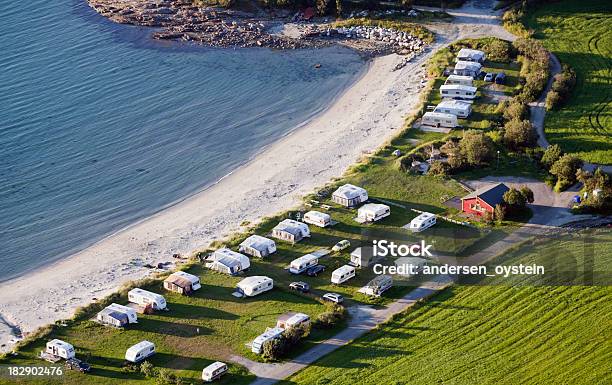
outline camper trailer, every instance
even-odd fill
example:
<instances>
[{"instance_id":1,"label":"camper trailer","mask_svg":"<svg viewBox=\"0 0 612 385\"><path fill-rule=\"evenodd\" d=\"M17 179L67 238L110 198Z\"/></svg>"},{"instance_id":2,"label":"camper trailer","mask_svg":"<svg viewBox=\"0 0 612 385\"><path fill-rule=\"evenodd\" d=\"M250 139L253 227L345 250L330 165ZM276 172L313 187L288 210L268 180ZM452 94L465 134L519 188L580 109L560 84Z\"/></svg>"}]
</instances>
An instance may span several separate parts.
<instances>
[{"instance_id":1,"label":"camper trailer","mask_svg":"<svg viewBox=\"0 0 612 385\"><path fill-rule=\"evenodd\" d=\"M355 186L350 184L345 184L337 189L332 195L332 201L338 204L346 207L351 208L355 207L368 200L368 194L366 190L360 187Z\"/></svg>"},{"instance_id":2,"label":"camper trailer","mask_svg":"<svg viewBox=\"0 0 612 385\"><path fill-rule=\"evenodd\" d=\"M248 257L240 253L231 250L227 248L221 248L212 253L212 254L207 260L206 266L211 269L225 274L234 275L246 270L250 267L250 261Z\"/></svg>"},{"instance_id":3,"label":"camper trailer","mask_svg":"<svg viewBox=\"0 0 612 385\"><path fill-rule=\"evenodd\" d=\"M409 227L412 232L420 232L426 229L431 227L436 224L436 217L433 213L424 212L419 215L412 220Z\"/></svg>"},{"instance_id":4,"label":"camper trailer","mask_svg":"<svg viewBox=\"0 0 612 385\"><path fill-rule=\"evenodd\" d=\"M457 61L466 61L482 63L486 60L486 56L485 52L479 50L463 48L458 52L457 57Z\"/></svg>"},{"instance_id":5,"label":"camper trailer","mask_svg":"<svg viewBox=\"0 0 612 385\"><path fill-rule=\"evenodd\" d=\"M137 323L137 314L135 310L134 309L127 306L122 305L114 303L110 304L112 305L107 306L107 309L111 309L127 315L129 323Z\"/></svg>"},{"instance_id":6,"label":"camper trailer","mask_svg":"<svg viewBox=\"0 0 612 385\"><path fill-rule=\"evenodd\" d=\"M311 267L318 265L319 257L312 254L307 254L303 256L296 259L291 262L289 268L289 272L293 274L300 274L304 272Z\"/></svg>"},{"instance_id":7,"label":"camper trailer","mask_svg":"<svg viewBox=\"0 0 612 385\"><path fill-rule=\"evenodd\" d=\"M165 298L161 295L138 288L134 288L128 292L128 300L133 303L143 306L149 305L155 310L164 310L166 307L166 302Z\"/></svg>"},{"instance_id":8,"label":"camper trailer","mask_svg":"<svg viewBox=\"0 0 612 385\"><path fill-rule=\"evenodd\" d=\"M454 100L444 100L435 107L434 112L439 113L451 114L456 116L460 118L467 118L471 114L472 110L471 104L462 101Z\"/></svg>"},{"instance_id":9,"label":"camper trailer","mask_svg":"<svg viewBox=\"0 0 612 385\"><path fill-rule=\"evenodd\" d=\"M348 265L343 265L343 266L333 271L331 277L331 283L337 284L341 284L356 276L355 275L355 267Z\"/></svg>"},{"instance_id":10,"label":"camper trailer","mask_svg":"<svg viewBox=\"0 0 612 385\"><path fill-rule=\"evenodd\" d=\"M75 357L75 352L74 347L70 344L61 340L57 339L50 340L46 344L46 348L44 352L45 353L68 360Z\"/></svg>"},{"instance_id":11,"label":"camper trailer","mask_svg":"<svg viewBox=\"0 0 612 385\"><path fill-rule=\"evenodd\" d=\"M374 222L382 219L390 215L390 207L386 205L382 204L366 204L359 208L358 211L357 221L361 223L370 222Z\"/></svg>"},{"instance_id":12,"label":"camper trailer","mask_svg":"<svg viewBox=\"0 0 612 385\"><path fill-rule=\"evenodd\" d=\"M114 310L107 307L97 313L96 320L100 323L106 325L117 327L124 327L129 324L129 320L128 315L122 312Z\"/></svg>"},{"instance_id":13,"label":"camper trailer","mask_svg":"<svg viewBox=\"0 0 612 385\"><path fill-rule=\"evenodd\" d=\"M455 66L453 72L454 75L467 76L473 77L474 78L476 77L481 73L482 65L476 62L464 61L458 61Z\"/></svg>"},{"instance_id":14,"label":"camper trailer","mask_svg":"<svg viewBox=\"0 0 612 385\"><path fill-rule=\"evenodd\" d=\"M270 290L273 289L273 279L265 276L252 276L244 279L239 282L236 287L236 292L243 296L252 297Z\"/></svg>"},{"instance_id":15,"label":"camper trailer","mask_svg":"<svg viewBox=\"0 0 612 385\"><path fill-rule=\"evenodd\" d=\"M134 363L138 363L155 354L155 346L152 342L144 340L134 345L127 349L125 356L125 360Z\"/></svg>"},{"instance_id":16,"label":"camper trailer","mask_svg":"<svg viewBox=\"0 0 612 385\"><path fill-rule=\"evenodd\" d=\"M448 98L464 100L472 100L476 98L477 88L472 86L454 85L442 85L440 88L440 93L443 98Z\"/></svg>"},{"instance_id":17,"label":"camper trailer","mask_svg":"<svg viewBox=\"0 0 612 385\"><path fill-rule=\"evenodd\" d=\"M274 241L265 237L258 235L251 235L240 244L239 249L240 252L254 257L263 258L268 256L276 252L276 245Z\"/></svg>"},{"instance_id":18,"label":"camper trailer","mask_svg":"<svg viewBox=\"0 0 612 385\"><path fill-rule=\"evenodd\" d=\"M205 382L211 382L219 378L228 371L228 365L222 362L217 361L204 368L202 372L202 380Z\"/></svg>"},{"instance_id":19,"label":"camper trailer","mask_svg":"<svg viewBox=\"0 0 612 385\"><path fill-rule=\"evenodd\" d=\"M182 271L178 271L173 273L164 280L163 285L166 290L177 292L177 293L187 295L201 288L200 279L196 276Z\"/></svg>"},{"instance_id":20,"label":"camper trailer","mask_svg":"<svg viewBox=\"0 0 612 385\"><path fill-rule=\"evenodd\" d=\"M375 262L374 251L373 247L370 246L366 247L359 247L354 250L350 255L350 265L360 268L369 266Z\"/></svg>"},{"instance_id":21,"label":"camper trailer","mask_svg":"<svg viewBox=\"0 0 612 385\"><path fill-rule=\"evenodd\" d=\"M262 334L255 338L251 345L251 351L256 354L260 354L263 353L263 347L265 342L275 339L280 337L285 330L282 328L276 327L274 328L269 328Z\"/></svg>"},{"instance_id":22,"label":"camper trailer","mask_svg":"<svg viewBox=\"0 0 612 385\"><path fill-rule=\"evenodd\" d=\"M444 84L447 85L458 85L473 86L473 77L469 76L455 75L449 75Z\"/></svg>"},{"instance_id":23,"label":"camper trailer","mask_svg":"<svg viewBox=\"0 0 612 385\"><path fill-rule=\"evenodd\" d=\"M446 113L434 112L426 112L423 116L421 121L422 125L432 126L437 127L441 127L454 128L458 126L457 117L456 115Z\"/></svg>"},{"instance_id":24,"label":"camper trailer","mask_svg":"<svg viewBox=\"0 0 612 385\"><path fill-rule=\"evenodd\" d=\"M323 228L331 225L331 216L328 214L316 211L309 211L304 215L303 220L305 223L314 225Z\"/></svg>"},{"instance_id":25,"label":"camper trailer","mask_svg":"<svg viewBox=\"0 0 612 385\"><path fill-rule=\"evenodd\" d=\"M285 329L286 330L290 329L296 326L302 325L306 325L310 324L310 318L307 314L290 312L280 316L277 320L276 327Z\"/></svg>"},{"instance_id":26,"label":"camper trailer","mask_svg":"<svg viewBox=\"0 0 612 385\"><path fill-rule=\"evenodd\" d=\"M362 293L369 296L379 297L387 290L392 287L393 281L392 277L389 275L379 275L373 279L365 286L361 288L358 292Z\"/></svg>"},{"instance_id":27,"label":"camper trailer","mask_svg":"<svg viewBox=\"0 0 612 385\"><path fill-rule=\"evenodd\" d=\"M400 257L395 260L394 263L398 268L404 267L405 273L401 274L399 273L396 275L400 275L406 278L409 278L413 276L411 270L416 272L417 275L423 268L427 263L426 259L418 257ZM411 268L408 267L411 266Z\"/></svg>"},{"instance_id":28,"label":"camper trailer","mask_svg":"<svg viewBox=\"0 0 612 385\"><path fill-rule=\"evenodd\" d=\"M275 238L291 242L292 243L296 243L305 238L310 237L310 232L309 228L307 224L290 219L285 219L278 224L272 231L272 236Z\"/></svg>"}]
</instances>

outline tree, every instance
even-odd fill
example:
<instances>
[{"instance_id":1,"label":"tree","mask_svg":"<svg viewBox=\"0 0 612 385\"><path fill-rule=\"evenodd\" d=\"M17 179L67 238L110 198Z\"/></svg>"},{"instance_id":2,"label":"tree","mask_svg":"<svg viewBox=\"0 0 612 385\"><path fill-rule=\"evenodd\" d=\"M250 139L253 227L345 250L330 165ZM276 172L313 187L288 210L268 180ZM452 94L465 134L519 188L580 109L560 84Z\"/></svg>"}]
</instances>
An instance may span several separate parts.
<instances>
[{"instance_id":1,"label":"tree","mask_svg":"<svg viewBox=\"0 0 612 385\"><path fill-rule=\"evenodd\" d=\"M524 195L518 190L514 188L511 188L511 189L505 192L503 196L503 199L505 203L513 207L524 207L526 204L526 199Z\"/></svg>"},{"instance_id":2,"label":"tree","mask_svg":"<svg viewBox=\"0 0 612 385\"><path fill-rule=\"evenodd\" d=\"M449 167L447 163L439 161L433 161L431 165L428 172L432 175L437 175L442 176L447 175Z\"/></svg>"},{"instance_id":3,"label":"tree","mask_svg":"<svg viewBox=\"0 0 612 385\"><path fill-rule=\"evenodd\" d=\"M342 11L343 9L342 4L342 0L336 0L336 15L339 17L343 16L342 15Z\"/></svg>"},{"instance_id":4,"label":"tree","mask_svg":"<svg viewBox=\"0 0 612 385\"><path fill-rule=\"evenodd\" d=\"M503 111L503 116L506 120L510 121L515 119L522 120L528 117L528 107L526 104L519 101L514 101L509 104Z\"/></svg>"},{"instance_id":5,"label":"tree","mask_svg":"<svg viewBox=\"0 0 612 385\"><path fill-rule=\"evenodd\" d=\"M285 354L286 350L286 340L282 335L281 337L266 341L263 345L263 350L262 354L263 358L270 360L277 360L281 358Z\"/></svg>"},{"instance_id":6,"label":"tree","mask_svg":"<svg viewBox=\"0 0 612 385\"><path fill-rule=\"evenodd\" d=\"M549 170L555 162L560 159L563 154L561 149L559 145L554 144L546 148L541 160L542 164Z\"/></svg>"},{"instance_id":7,"label":"tree","mask_svg":"<svg viewBox=\"0 0 612 385\"><path fill-rule=\"evenodd\" d=\"M536 134L532 124L531 124L529 120L523 120L513 119L505 124L504 140L508 146L514 149L518 149L524 147L532 147L536 140Z\"/></svg>"},{"instance_id":8,"label":"tree","mask_svg":"<svg viewBox=\"0 0 612 385\"><path fill-rule=\"evenodd\" d=\"M529 203L533 203L534 201L534 194L532 190L528 187L524 185L522 186L521 186L519 191L523 196L524 197L526 202Z\"/></svg>"},{"instance_id":9,"label":"tree","mask_svg":"<svg viewBox=\"0 0 612 385\"><path fill-rule=\"evenodd\" d=\"M142 374L146 377L153 377L155 374L155 369L153 365L148 361L144 361L141 365L140 370Z\"/></svg>"},{"instance_id":10,"label":"tree","mask_svg":"<svg viewBox=\"0 0 612 385\"><path fill-rule=\"evenodd\" d=\"M494 210L494 216L496 220L500 223L505 219L507 210L505 206L500 204L496 204Z\"/></svg>"},{"instance_id":11,"label":"tree","mask_svg":"<svg viewBox=\"0 0 612 385\"><path fill-rule=\"evenodd\" d=\"M553 164L550 170L551 174L557 177L557 189L562 190L572 184L576 182L576 174L578 169L582 167L583 163L580 159L575 156L569 154L565 154Z\"/></svg>"},{"instance_id":12,"label":"tree","mask_svg":"<svg viewBox=\"0 0 612 385\"><path fill-rule=\"evenodd\" d=\"M481 165L491 159L493 152L493 142L484 132L475 130L469 130L464 135L459 144L461 154L465 156L467 163L471 165Z\"/></svg>"}]
</instances>

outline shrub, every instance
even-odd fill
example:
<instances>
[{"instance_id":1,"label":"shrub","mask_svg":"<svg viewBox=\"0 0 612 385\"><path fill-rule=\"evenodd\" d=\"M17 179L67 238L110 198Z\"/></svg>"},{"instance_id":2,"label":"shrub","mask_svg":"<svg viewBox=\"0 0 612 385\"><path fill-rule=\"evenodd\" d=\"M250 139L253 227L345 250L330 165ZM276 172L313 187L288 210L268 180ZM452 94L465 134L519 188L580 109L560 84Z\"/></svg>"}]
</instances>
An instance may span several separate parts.
<instances>
[{"instance_id":1,"label":"shrub","mask_svg":"<svg viewBox=\"0 0 612 385\"><path fill-rule=\"evenodd\" d=\"M550 169L550 173L556 177L557 181L556 190L561 191L570 186L576 182L576 174L579 168L581 168L583 163L580 159L575 156L569 154L565 154L554 163Z\"/></svg>"},{"instance_id":2,"label":"shrub","mask_svg":"<svg viewBox=\"0 0 612 385\"><path fill-rule=\"evenodd\" d=\"M532 190L528 187L524 185L522 186L521 186L519 190L521 194L525 199L527 203L533 203L534 201L534 194Z\"/></svg>"},{"instance_id":3,"label":"shrub","mask_svg":"<svg viewBox=\"0 0 612 385\"><path fill-rule=\"evenodd\" d=\"M154 366L149 361L145 361L141 364L140 368L140 372L144 375L149 378L154 376L156 374Z\"/></svg>"},{"instance_id":4,"label":"shrub","mask_svg":"<svg viewBox=\"0 0 612 385\"><path fill-rule=\"evenodd\" d=\"M558 160L560 159L563 153L559 145L554 144L547 147L541 159L541 163L548 169Z\"/></svg>"},{"instance_id":5,"label":"shrub","mask_svg":"<svg viewBox=\"0 0 612 385\"><path fill-rule=\"evenodd\" d=\"M177 382L177 376L169 370L164 368L163 368L158 371L157 382L160 384L176 384Z\"/></svg>"},{"instance_id":6,"label":"shrub","mask_svg":"<svg viewBox=\"0 0 612 385\"><path fill-rule=\"evenodd\" d=\"M554 91L551 90L547 95L545 102L545 107L547 111L550 111L557 108L560 103L561 99L561 97L558 92Z\"/></svg>"},{"instance_id":7,"label":"shrub","mask_svg":"<svg viewBox=\"0 0 612 385\"><path fill-rule=\"evenodd\" d=\"M262 357L267 360L277 360L281 358L285 354L287 350L287 343L285 338L283 336L264 342L263 347Z\"/></svg>"},{"instance_id":8,"label":"shrub","mask_svg":"<svg viewBox=\"0 0 612 385\"><path fill-rule=\"evenodd\" d=\"M445 162L437 161L435 161L430 165L429 172L432 175L444 176L448 174L449 170L449 165Z\"/></svg>"},{"instance_id":9,"label":"shrub","mask_svg":"<svg viewBox=\"0 0 612 385\"><path fill-rule=\"evenodd\" d=\"M503 205L498 204L495 206L494 213L495 218L500 224L505 219L506 215L506 207Z\"/></svg>"},{"instance_id":10,"label":"shrub","mask_svg":"<svg viewBox=\"0 0 612 385\"><path fill-rule=\"evenodd\" d=\"M555 75L552 87L552 91L549 92L546 99L546 109L551 110L560 108L569 98L576 83L576 73L572 68L564 64L563 69L559 74Z\"/></svg>"},{"instance_id":11,"label":"shrub","mask_svg":"<svg viewBox=\"0 0 612 385\"><path fill-rule=\"evenodd\" d=\"M514 207L524 207L526 204L526 199L524 195L518 190L514 188L511 188L511 189L504 193L503 198L504 202L508 205Z\"/></svg>"},{"instance_id":12,"label":"shrub","mask_svg":"<svg viewBox=\"0 0 612 385\"><path fill-rule=\"evenodd\" d=\"M493 142L486 134L480 131L470 130L464 134L464 136L459 143L460 152L465 158L468 164L473 165L481 165L491 159L493 152Z\"/></svg>"},{"instance_id":13,"label":"shrub","mask_svg":"<svg viewBox=\"0 0 612 385\"><path fill-rule=\"evenodd\" d=\"M345 319L346 315L346 310L343 306L335 304L327 305L329 310L320 314L314 322L313 327L320 329L327 329L332 328L340 322Z\"/></svg>"},{"instance_id":14,"label":"shrub","mask_svg":"<svg viewBox=\"0 0 612 385\"><path fill-rule=\"evenodd\" d=\"M504 119L508 120L508 121L517 119L518 120L523 120L528 118L529 114L529 109L526 103L521 102L517 100L514 100L506 106L503 110L503 115Z\"/></svg>"},{"instance_id":15,"label":"shrub","mask_svg":"<svg viewBox=\"0 0 612 385\"><path fill-rule=\"evenodd\" d=\"M516 149L533 146L536 140L536 134L533 126L529 120L519 120L515 119L506 123L504 127L504 141L511 149Z\"/></svg>"}]
</instances>

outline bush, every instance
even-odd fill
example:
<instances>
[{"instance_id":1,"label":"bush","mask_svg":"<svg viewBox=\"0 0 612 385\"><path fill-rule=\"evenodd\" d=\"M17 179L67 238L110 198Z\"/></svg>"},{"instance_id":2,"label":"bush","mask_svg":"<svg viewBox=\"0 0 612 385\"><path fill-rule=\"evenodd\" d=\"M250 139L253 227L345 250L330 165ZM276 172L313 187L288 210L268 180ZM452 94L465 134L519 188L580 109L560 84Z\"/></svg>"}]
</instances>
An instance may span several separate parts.
<instances>
[{"instance_id":1,"label":"bush","mask_svg":"<svg viewBox=\"0 0 612 385\"><path fill-rule=\"evenodd\" d=\"M529 109L527 104L516 100L514 100L506 106L503 110L503 118L509 121L512 120L523 120L529 118Z\"/></svg>"},{"instance_id":2,"label":"bush","mask_svg":"<svg viewBox=\"0 0 612 385\"><path fill-rule=\"evenodd\" d=\"M155 376L155 369L153 365L149 361L145 361L141 364L140 368L140 372L146 377L149 378Z\"/></svg>"},{"instance_id":3,"label":"bush","mask_svg":"<svg viewBox=\"0 0 612 385\"><path fill-rule=\"evenodd\" d=\"M529 120L519 120L515 119L506 123L504 127L504 141L511 149L518 149L526 147L530 147L534 145L536 141L536 133L533 126Z\"/></svg>"},{"instance_id":4,"label":"bush","mask_svg":"<svg viewBox=\"0 0 612 385\"><path fill-rule=\"evenodd\" d=\"M559 145L554 144L547 147L541 159L541 163L549 170L555 162L560 159L563 153Z\"/></svg>"},{"instance_id":5,"label":"bush","mask_svg":"<svg viewBox=\"0 0 612 385\"><path fill-rule=\"evenodd\" d=\"M482 165L491 159L493 152L493 141L485 133L475 130L469 130L464 135L464 136L459 143L460 153L462 154L469 165Z\"/></svg>"},{"instance_id":6,"label":"bush","mask_svg":"<svg viewBox=\"0 0 612 385\"><path fill-rule=\"evenodd\" d=\"M432 175L443 176L448 175L450 166L445 162L438 161L434 161L430 166L429 170L428 172Z\"/></svg>"},{"instance_id":7,"label":"bush","mask_svg":"<svg viewBox=\"0 0 612 385\"><path fill-rule=\"evenodd\" d=\"M575 156L569 154L565 154L554 163L549 172L557 178L556 190L561 191L570 186L576 182L576 174L579 168L581 168L583 163L580 159Z\"/></svg>"},{"instance_id":8,"label":"bush","mask_svg":"<svg viewBox=\"0 0 612 385\"><path fill-rule=\"evenodd\" d=\"M320 329L328 329L332 328L346 318L346 310L342 305L333 304L328 306L329 310L320 314L319 315L313 324L313 327Z\"/></svg>"},{"instance_id":9,"label":"bush","mask_svg":"<svg viewBox=\"0 0 612 385\"><path fill-rule=\"evenodd\" d=\"M506 207L503 205L497 204L495 207L494 211L494 215L495 219L499 222L497 223L502 223L506 216Z\"/></svg>"},{"instance_id":10,"label":"bush","mask_svg":"<svg viewBox=\"0 0 612 385\"><path fill-rule=\"evenodd\" d=\"M504 193L503 198L504 202L508 205L514 207L524 207L526 204L526 199L524 195L518 190L514 188L511 188L511 189Z\"/></svg>"},{"instance_id":11,"label":"bush","mask_svg":"<svg viewBox=\"0 0 612 385\"><path fill-rule=\"evenodd\" d=\"M271 340L264 342L263 347L262 357L267 360L277 360L283 357L287 350L287 340L282 336Z\"/></svg>"},{"instance_id":12,"label":"bush","mask_svg":"<svg viewBox=\"0 0 612 385\"><path fill-rule=\"evenodd\" d=\"M559 109L570 97L576 83L576 73L572 68L564 64L562 72L556 75L553 82L552 89L548 94L546 100L546 109L549 111Z\"/></svg>"}]
</instances>

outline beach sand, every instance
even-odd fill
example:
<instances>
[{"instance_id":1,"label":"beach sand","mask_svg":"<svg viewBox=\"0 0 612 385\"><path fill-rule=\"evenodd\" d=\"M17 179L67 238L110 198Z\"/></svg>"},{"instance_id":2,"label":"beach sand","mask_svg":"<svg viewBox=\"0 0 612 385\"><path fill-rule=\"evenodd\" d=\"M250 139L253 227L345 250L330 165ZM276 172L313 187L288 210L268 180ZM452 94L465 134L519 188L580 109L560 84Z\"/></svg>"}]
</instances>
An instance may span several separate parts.
<instances>
[{"instance_id":1,"label":"beach sand","mask_svg":"<svg viewBox=\"0 0 612 385\"><path fill-rule=\"evenodd\" d=\"M391 55L373 59L360 79L335 100L328 109L267 148L249 162L214 185L163 211L107 238L77 254L25 275L0 284L1 293L0 314L7 322L28 332L60 319L69 318L77 308L109 294L127 281L145 277L153 271L143 264L171 261L174 253L187 255L217 239L222 239L238 229L243 221L255 223L262 218L296 206L304 195L340 176L348 167L398 133L407 115L411 114L418 101L425 73L422 65L429 55L421 54L400 70L392 71L402 57ZM11 336L7 327L0 327L0 344L4 344Z\"/></svg>"}]
</instances>

